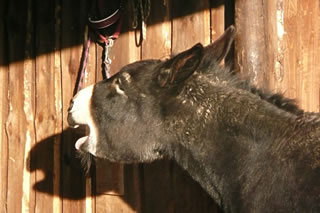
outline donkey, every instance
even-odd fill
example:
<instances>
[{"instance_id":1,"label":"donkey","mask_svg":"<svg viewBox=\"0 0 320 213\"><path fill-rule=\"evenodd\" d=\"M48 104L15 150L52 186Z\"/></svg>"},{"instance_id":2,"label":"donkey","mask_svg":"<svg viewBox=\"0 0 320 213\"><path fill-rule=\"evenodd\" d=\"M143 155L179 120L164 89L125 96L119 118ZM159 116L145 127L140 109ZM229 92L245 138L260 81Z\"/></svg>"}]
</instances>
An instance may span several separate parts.
<instances>
[{"instance_id":1,"label":"donkey","mask_svg":"<svg viewBox=\"0 0 320 213\"><path fill-rule=\"evenodd\" d=\"M157 60L143 60L125 66L115 75L109 79L99 82L80 91L71 101L68 114L68 122L70 126L87 125L90 130L89 135L79 139L74 147L81 152L111 161L126 163L149 162L163 158L173 159L187 171L193 179L197 181L225 212L320 212L320 115L316 113L307 113L302 110L291 100L255 87L220 63L226 56L234 39L235 29L231 26L217 41L206 47L199 44L165 61Z\"/></svg>"}]
</instances>

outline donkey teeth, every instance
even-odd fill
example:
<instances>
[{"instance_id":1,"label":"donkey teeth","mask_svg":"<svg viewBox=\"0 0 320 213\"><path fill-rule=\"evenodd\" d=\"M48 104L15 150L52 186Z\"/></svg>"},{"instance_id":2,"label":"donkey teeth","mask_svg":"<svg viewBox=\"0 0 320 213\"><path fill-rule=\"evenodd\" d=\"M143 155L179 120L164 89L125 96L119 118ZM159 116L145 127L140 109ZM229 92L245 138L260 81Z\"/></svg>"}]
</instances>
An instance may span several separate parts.
<instances>
[{"instance_id":1,"label":"donkey teeth","mask_svg":"<svg viewBox=\"0 0 320 213\"><path fill-rule=\"evenodd\" d=\"M78 128L79 128L80 125L75 125L71 127L75 129Z\"/></svg>"}]
</instances>

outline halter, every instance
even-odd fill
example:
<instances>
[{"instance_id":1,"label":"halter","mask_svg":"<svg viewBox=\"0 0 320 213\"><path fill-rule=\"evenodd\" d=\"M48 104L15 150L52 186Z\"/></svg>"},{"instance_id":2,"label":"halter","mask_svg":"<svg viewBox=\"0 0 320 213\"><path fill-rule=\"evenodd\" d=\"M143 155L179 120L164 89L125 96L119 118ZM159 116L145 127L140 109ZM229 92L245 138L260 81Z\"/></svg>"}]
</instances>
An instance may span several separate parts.
<instances>
[{"instance_id":1,"label":"halter","mask_svg":"<svg viewBox=\"0 0 320 213\"><path fill-rule=\"evenodd\" d=\"M79 70L73 95L75 95L82 87L84 75L87 66L87 62L91 40L93 40L92 36L90 36L92 32L97 35L102 42L98 41L96 42L101 45L103 49L102 52L102 73L103 79L110 77L109 71L110 69L111 60L109 57L109 53L112 47L115 40L119 37L122 25L122 1L120 4L120 8L107 17L100 19L96 20L89 16L88 21L88 25L89 27L86 40L83 47ZM114 24L118 24L114 32L111 36L107 35L103 35L100 31L109 27L113 26Z\"/></svg>"}]
</instances>

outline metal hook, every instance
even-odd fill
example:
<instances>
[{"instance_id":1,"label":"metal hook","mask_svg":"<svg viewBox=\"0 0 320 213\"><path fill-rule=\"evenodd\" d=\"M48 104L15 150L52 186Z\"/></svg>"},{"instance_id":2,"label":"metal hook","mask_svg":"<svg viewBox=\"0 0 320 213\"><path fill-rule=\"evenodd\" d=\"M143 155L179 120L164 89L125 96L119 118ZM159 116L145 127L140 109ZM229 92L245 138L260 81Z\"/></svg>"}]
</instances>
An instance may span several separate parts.
<instances>
[{"instance_id":1,"label":"metal hook","mask_svg":"<svg viewBox=\"0 0 320 213\"><path fill-rule=\"evenodd\" d=\"M103 78L109 78L110 76L109 72L108 72L110 68L110 63L111 65L112 61L109 56L109 54L114 43L114 41L111 36L109 39L108 37L108 42L105 42L103 48L102 61L103 59L102 67L103 73Z\"/></svg>"}]
</instances>

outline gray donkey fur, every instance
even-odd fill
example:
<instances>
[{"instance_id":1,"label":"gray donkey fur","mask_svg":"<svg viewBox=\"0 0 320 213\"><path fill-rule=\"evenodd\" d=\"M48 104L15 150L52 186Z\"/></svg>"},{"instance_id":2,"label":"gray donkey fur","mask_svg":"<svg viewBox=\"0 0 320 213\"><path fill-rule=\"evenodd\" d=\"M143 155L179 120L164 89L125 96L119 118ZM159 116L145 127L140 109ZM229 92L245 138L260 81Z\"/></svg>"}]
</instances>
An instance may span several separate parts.
<instances>
[{"instance_id":1,"label":"gray donkey fur","mask_svg":"<svg viewBox=\"0 0 320 213\"><path fill-rule=\"evenodd\" d=\"M71 102L68 117L69 126L88 125L91 134L76 141L76 148L83 153L89 153L96 157L124 163L149 162L166 157L174 160L186 170L208 193L221 207L226 212L320 212L320 116L316 113L307 113L297 107L292 100L254 87L250 83L219 64L228 52L235 33L234 27L230 27L217 41L206 47L198 44L166 61L156 60L147 60L135 62L124 67L115 76L80 91Z\"/></svg>"}]
</instances>

